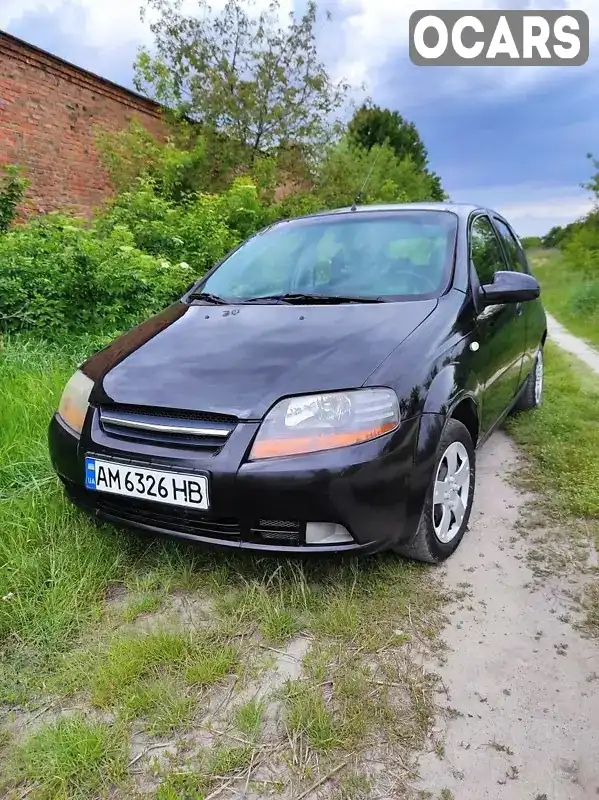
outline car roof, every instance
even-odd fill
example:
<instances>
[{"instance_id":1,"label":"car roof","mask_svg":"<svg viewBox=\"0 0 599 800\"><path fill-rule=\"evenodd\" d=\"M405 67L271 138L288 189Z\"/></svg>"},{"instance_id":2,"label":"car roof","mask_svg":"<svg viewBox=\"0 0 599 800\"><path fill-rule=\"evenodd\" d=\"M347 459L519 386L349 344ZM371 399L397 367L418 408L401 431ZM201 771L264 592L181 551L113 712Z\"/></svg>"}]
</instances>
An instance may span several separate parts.
<instances>
[{"instance_id":1,"label":"car roof","mask_svg":"<svg viewBox=\"0 0 599 800\"><path fill-rule=\"evenodd\" d=\"M467 219L473 212L479 211L492 214L500 215L491 209L468 203L442 202L417 202L415 203L398 203L363 205L323 211L301 217L302 219L349 214L365 214L375 212L422 211L434 211L451 212L463 219Z\"/></svg>"}]
</instances>

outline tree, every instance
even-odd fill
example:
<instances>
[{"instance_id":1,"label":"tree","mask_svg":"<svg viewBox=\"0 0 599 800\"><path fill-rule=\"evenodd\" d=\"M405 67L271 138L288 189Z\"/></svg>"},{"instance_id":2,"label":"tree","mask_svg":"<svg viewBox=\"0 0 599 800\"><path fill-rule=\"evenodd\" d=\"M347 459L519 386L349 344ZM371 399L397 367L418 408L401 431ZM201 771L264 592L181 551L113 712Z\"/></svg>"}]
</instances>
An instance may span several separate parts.
<instances>
[{"instance_id":1,"label":"tree","mask_svg":"<svg viewBox=\"0 0 599 800\"><path fill-rule=\"evenodd\" d=\"M542 246L542 241L541 237L537 236L530 236L526 237L521 237L521 242L524 248L528 250L537 249Z\"/></svg>"},{"instance_id":2,"label":"tree","mask_svg":"<svg viewBox=\"0 0 599 800\"><path fill-rule=\"evenodd\" d=\"M433 182L428 174L417 167L410 158L398 159L388 143L382 146L376 145L370 150L357 145L347 137L330 146L321 162L311 191L300 193L284 202L285 213L293 214L350 205L359 197L359 204L406 202L431 200L434 191Z\"/></svg>"},{"instance_id":3,"label":"tree","mask_svg":"<svg viewBox=\"0 0 599 800\"><path fill-rule=\"evenodd\" d=\"M291 13L287 27L280 23L280 0L272 0L267 10L257 14L251 14L253 0L229 0L220 12L214 12L207 0L198 0L198 13L193 16L184 13L182 0L146 0L147 6L157 14L150 26L155 38L153 51L141 49L135 67L135 86L179 113L202 123L205 128L222 133L253 160L254 154L290 143L310 149L329 138L335 112L343 105L348 88L347 83L332 81L318 56L315 35L317 12L315 0L309 0L306 11L300 19Z\"/></svg>"},{"instance_id":4,"label":"tree","mask_svg":"<svg viewBox=\"0 0 599 800\"><path fill-rule=\"evenodd\" d=\"M428 164L428 154L415 125L407 121L397 112L365 102L355 113L348 126L348 131L351 138L355 143L369 150L376 144L383 145L386 141L400 159L409 156L417 167L424 170Z\"/></svg>"},{"instance_id":5,"label":"tree","mask_svg":"<svg viewBox=\"0 0 599 800\"><path fill-rule=\"evenodd\" d=\"M399 112L381 108L366 101L355 113L348 126L348 132L352 142L370 151L374 146L388 144L400 160L409 157L416 168L428 174L431 178L434 191L433 199L438 200L445 199L445 194L442 188L440 178L433 172L428 169L428 152L414 123L405 120Z\"/></svg>"},{"instance_id":6,"label":"tree","mask_svg":"<svg viewBox=\"0 0 599 800\"><path fill-rule=\"evenodd\" d=\"M595 198L595 200L599 205L599 159L598 161L591 152L587 153L587 158L592 164L595 171L588 182L582 184L583 188L591 191Z\"/></svg>"}]
</instances>

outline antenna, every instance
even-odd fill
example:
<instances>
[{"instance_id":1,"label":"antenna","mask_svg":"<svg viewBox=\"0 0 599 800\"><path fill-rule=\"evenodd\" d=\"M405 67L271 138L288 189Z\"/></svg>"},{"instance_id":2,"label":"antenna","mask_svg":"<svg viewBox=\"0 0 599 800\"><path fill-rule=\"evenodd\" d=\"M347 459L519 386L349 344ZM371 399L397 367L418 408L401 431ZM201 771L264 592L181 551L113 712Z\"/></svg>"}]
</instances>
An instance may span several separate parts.
<instances>
[{"instance_id":1,"label":"antenna","mask_svg":"<svg viewBox=\"0 0 599 800\"><path fill-rule=\"evenodd\" d=\"M379 159L382 149L381 147L367 175L363 185L355 199L351 208L352 211L356 211L358 204L362 198L363 193L371 177L373 171Z\"/></svg>"}]
</instances>

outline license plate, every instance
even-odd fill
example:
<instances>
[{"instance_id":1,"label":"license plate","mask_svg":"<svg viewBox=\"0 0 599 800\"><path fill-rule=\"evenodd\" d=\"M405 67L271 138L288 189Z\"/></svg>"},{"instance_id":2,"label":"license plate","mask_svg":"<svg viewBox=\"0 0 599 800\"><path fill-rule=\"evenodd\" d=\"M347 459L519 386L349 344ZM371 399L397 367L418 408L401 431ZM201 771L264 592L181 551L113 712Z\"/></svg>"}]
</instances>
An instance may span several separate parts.
<instances>
[{"instance_id":1,"label":"license plate","mask_svg":"<svg viewBox=\"0 0 599 800\"><path fill-rule=\"evenodd\" d=\"M207 476L178 473L138 467L111 462L91 457L85 457L85 484L87 489L149 500L173 505L205 510L209 509L208 486Z\"/></svg>"}]
</instances>

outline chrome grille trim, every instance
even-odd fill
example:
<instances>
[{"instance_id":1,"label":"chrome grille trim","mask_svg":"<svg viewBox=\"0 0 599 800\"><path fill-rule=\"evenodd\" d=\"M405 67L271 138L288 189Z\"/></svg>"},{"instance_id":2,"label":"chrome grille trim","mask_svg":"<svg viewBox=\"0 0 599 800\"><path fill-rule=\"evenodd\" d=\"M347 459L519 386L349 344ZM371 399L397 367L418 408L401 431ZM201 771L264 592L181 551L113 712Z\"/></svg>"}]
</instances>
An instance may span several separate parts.
<instances>
[{"instance_id":1,"label":"chrome grille trim","mask_svg":"<svg viewBox=\"0 0 599 800\"><path fill-rule=\"evenodd\" d=\"M146 415L144 419L126 418L112 414L112 412L102 411L102 421L113 425L130 428L165 433L176 433L199 436L201 437L214 436L226 438L231 433L231 428L227 427L197 427L192 420L177 420L177 424L168 424L161 422L150 421Z\"/></svg>"},{"instance_id":2,"label":"chrome grille trim","mask_svg":"<svg viewBox=\"0 0 599 800\"><path fill-rule=\"evenodd\" d=\"M180 446L198 448L215 454L221 449L236 426L236 420L229 418L220 418L199 413L195 418L188 412L183 411L180 416L175 410L169 412L141 407L137 408L133 407L124 408L118 407L99 407L99 419L101 427L106 435L118 438L146 442L150 444L174 447Z\"/></svg>"}]
</instances>

